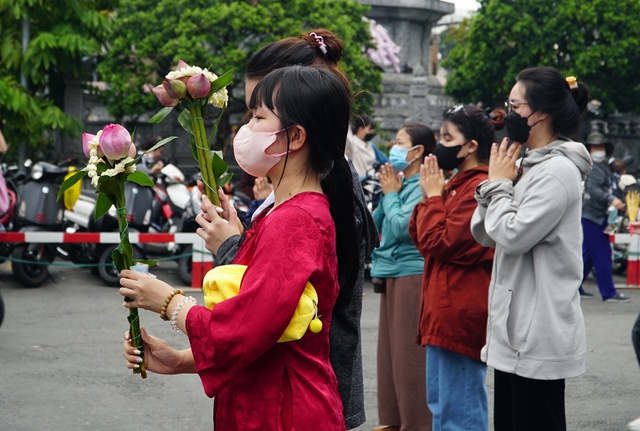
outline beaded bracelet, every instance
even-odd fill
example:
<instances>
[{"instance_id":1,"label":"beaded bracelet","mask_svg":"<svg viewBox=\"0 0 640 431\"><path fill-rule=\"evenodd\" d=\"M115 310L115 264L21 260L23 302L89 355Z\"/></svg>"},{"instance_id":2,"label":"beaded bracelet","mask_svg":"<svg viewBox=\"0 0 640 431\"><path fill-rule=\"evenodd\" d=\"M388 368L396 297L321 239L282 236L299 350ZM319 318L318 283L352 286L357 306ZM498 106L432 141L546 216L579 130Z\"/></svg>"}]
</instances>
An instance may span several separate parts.
<instances>
[{"instance_id":1,"label":"beaded bracelet","mask_svg":"<svg viewBox=\"0 0 640 431\"><path fill-rule=\"evenodd\" d=\"M166 314L167 309L169 304L175 295L179 294L184 295L184 291L180 289L174 289L167 297L164 302L162 308L161 306L160 318L165 321L169 321L169 318Z\"/></svg>"},{"instance_id":2,"label":"beaded bracelet","mask_svg":"<svg viewBox=\"0 0 640 431\"><path fill-rule=\"evenodd\" d=\"M177 325L177 321L176 320L179 312L183 305L187 303L192 303L197 304L197 302L196 298L195 298L191 296L183 298L178 304L177 304L172 313L171 319L171 327L174 331L179 332L181 332Z\"/></svg>"}]
</instances>

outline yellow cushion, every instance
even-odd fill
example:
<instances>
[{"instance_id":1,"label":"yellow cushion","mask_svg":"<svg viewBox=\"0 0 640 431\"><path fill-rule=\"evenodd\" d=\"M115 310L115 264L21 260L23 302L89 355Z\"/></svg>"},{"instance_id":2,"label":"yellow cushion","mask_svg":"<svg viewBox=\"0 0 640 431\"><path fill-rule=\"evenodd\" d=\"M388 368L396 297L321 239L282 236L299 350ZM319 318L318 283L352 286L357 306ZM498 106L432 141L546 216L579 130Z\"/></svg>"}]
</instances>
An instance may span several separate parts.
<instances>
[{"instance_id":1,"label":"yellow cushion","mask_svg":"<svg viewBox=\"0 0 640 431\"><path fill-rule=\"evenodd\" d=\"M215 267L204 276L203 287L205 305L207 308L212 310L215 305L238 294L242 278L247 267L244 265L231 264L233 265L224 265ZM307 282L306 286L290 322L278 342L296 341L302 338L310 324L316 315L318 300L317 294L311 283Z\"/></svg>"}]
</instances>

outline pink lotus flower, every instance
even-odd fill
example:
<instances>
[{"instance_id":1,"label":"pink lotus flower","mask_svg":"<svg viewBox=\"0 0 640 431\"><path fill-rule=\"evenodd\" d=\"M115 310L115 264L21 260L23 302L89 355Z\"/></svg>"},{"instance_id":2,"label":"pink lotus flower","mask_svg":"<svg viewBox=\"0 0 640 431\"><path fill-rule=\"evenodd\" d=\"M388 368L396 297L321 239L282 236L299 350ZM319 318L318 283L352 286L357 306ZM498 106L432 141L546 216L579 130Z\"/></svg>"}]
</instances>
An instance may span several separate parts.
<instances>
[{"instance_id":1,"label":"pink lotus flower","mask_svg":"<svg viewBox=\"0 0 640 431\"><path fill-rule=\"evenodd\" d=\"M163 87L170 98L180 100L185 96L187 91L187 87L183 81L179 79L165 79L162 84Z\"/></svg>"},{"instance_id":2,"label":"pink lotus flower","mask_svg":"<svg viewBox=\"0 0 640 431\"><path fill-rule=\"evenodd\" d=\"M89 144L92 140L96 138L96 135L91 134L87 133L82 133L83 152L87 158L90 158L90 153ZM98 146L97 150L98 152L97 157L101 157L104 155L101 150L99 146Z\"/></svg>"},{"instance_id":3,"label":"pink lotus flower","mask_svg":"<svg viewBox=\"0 0 640 431\"><path fill-rule=\"evenodd\" d=\"M131 136L127 130L122 126L118 124L110 124L105 126L100 137L99 144L101 149L107 157L112 160L118 160L126 158L132 145Z\"/></svg>"},{"instance_id":4,"label":"pink lotus flower","mask_svg":"<svg viewBox=\"0 0 640 431\"><path fill-rule=\"evenodd\" d=\"M186 86L189 93L194 99L199 99L208 96L211 88L211 84L204 74L200 73L189 78Z\"/></svg>"},{"instance_id":5,"label":"pink lotus flower","mask_svg":"<svg viewBox=\"0 0 640 431\"><path fill-rule=\"evenodd\" d=\"M176 69L176 71L178 71L184 69L190 68L190 65L189 65L185 62L183 60L179 60L178 65Z\"/></svg>"},{"instance_id":6,"label":"pink lotus flower","mask_svg":"<svg viewBox=\"0 0 640 431\"><path fill-rule=\"evenodd\" d=\"M151 89L161 104L166 107L174 107L179 103L179 99L174 99L169 96L166 91L163 85L159 85Z\"/></svg>"}]
</instances>

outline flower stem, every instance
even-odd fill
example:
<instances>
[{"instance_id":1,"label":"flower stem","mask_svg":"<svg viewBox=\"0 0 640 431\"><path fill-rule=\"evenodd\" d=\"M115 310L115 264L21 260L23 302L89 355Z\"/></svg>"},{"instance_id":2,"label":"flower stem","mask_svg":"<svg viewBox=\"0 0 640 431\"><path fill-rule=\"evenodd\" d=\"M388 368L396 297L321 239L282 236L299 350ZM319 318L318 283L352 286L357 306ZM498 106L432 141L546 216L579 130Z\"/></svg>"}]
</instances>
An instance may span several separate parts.
<instances>
[{"instance_id":1,"label":"flower stem","mask_svg":"<svg viewBox=\"0 0 640 431\"><path fill-rule=\"evenodd\" d=\"M117 249L113 251L114 263L119 272L125 269L129 269L133 264L133 252L129 237L128 225L126 209L126 202L124 192L124 182L126 179L121 182L116 200L117 208L117 217L120 234L120 243ZM146 369L144 359L143 343L141 335L139 315L137 308L130 308L128 318L129 326L129 330L132 346L141 352L139 356L143 359L139 368L133 370L133 374L140 374L143 379L147 377ZM130 302L131 298L125 297L125 302ZM115 257L116 253L120 255L120 259Z\"/></svg>"},{"instance_id":2,"label":"flower stem","mask_svg":"<svg viewBox=\"0 0 640 431\"><path fill-rule=\"evenodd\" d=\"M199 165L205 186L205 194L214 205L221 206L217 192L217 181L213 173L212 160L209 143L206 132L202 115L202 110L200 102L188 104L188 108L191 116L191 120L198 157Z\"/></svg>"}]
</instances>

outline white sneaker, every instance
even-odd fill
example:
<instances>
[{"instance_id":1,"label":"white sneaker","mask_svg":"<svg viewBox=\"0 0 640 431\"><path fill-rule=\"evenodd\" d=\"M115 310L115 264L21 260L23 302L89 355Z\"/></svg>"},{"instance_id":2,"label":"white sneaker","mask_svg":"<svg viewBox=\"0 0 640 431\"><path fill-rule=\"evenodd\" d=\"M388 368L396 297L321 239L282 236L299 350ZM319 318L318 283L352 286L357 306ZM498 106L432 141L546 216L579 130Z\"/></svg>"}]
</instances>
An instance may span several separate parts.
<instances>
[{"instance_id":1,"label":"white sneaker","mask_svg":"<svg viewBox=\"0 0 640 431\"><path fill-rule=\"evenodd\" d=\"M630 431L640 431L640 417L639 417L634 420L628 423L627 426Z\"/></svg>"}]
</instances>

